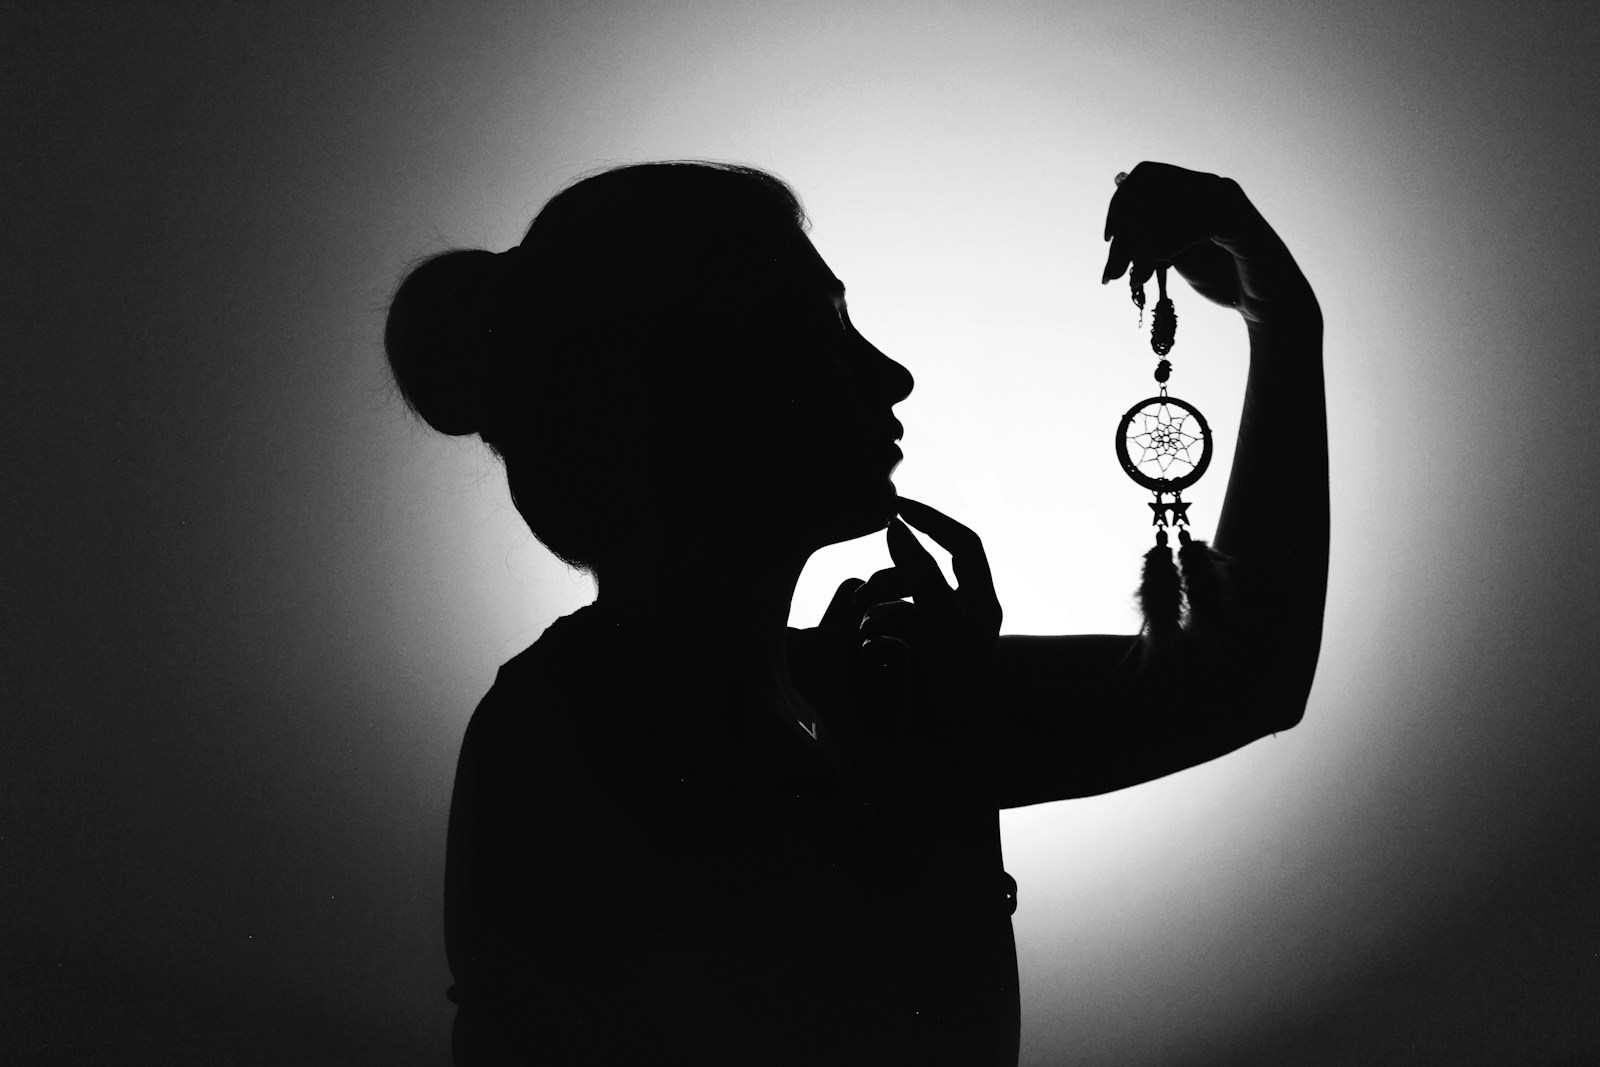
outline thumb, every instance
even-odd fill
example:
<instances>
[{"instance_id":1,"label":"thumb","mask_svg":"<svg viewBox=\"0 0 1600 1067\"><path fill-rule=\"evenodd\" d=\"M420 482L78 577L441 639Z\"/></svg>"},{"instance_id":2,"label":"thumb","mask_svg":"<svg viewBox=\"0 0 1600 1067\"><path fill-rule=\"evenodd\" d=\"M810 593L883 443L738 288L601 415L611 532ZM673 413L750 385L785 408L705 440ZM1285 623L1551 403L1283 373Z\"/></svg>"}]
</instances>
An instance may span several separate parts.
<instances>
[{"instance_id":1,"label":"thumb","mask_svg":"<svg viewBox=\"0 0 1600 1067\"><path fill-rule=\"evenodd\" d=\"M840 625L845 626L854 626L858 620L860 608L855 602L853 594L865 584L860 578L851 577L844 580L838 587L822 617L819 625L824 626Z\"/></svg>"}]
</instances>

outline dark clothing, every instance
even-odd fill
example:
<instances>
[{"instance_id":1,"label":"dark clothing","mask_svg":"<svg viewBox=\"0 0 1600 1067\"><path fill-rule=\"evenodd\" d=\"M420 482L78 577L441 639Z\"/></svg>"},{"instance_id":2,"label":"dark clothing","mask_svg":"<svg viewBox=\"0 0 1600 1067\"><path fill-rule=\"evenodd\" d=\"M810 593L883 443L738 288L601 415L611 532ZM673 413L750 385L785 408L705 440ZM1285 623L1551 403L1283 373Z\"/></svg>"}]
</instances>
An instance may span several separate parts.
<instances>
[{"instance_id":1,"label":"dark clothing","mask_svg":"<svg viewBox=\"0 0 1600 1067\"><path fill-rule=\"evenodd\" d=\"M992 850L941 841L875 798L867 733L851 728L848 670L795 631L795 677L820 718L818 741L777 709L739 703L726 680L676 678L647 635L624 632L591 607L558 621L531 647L505 665L469 725L459 761L450 819L445 905L458 1064L951 1064L1013 1067L1017 1057L1019 1007L1010 916L1015 888L998 865L997 812Z\"/></svg>"}]
</instances>

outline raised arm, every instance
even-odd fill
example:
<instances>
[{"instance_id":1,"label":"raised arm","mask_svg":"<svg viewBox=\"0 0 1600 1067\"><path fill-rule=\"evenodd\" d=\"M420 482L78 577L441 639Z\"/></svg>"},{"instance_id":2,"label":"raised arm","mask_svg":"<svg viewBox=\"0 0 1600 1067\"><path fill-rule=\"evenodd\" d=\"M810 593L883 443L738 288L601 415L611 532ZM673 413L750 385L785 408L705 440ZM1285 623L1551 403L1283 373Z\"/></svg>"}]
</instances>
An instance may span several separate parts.
<instances>
[{"instance_id":1,"label":"raised arm","mask_svg":"<svg viewBox=\"0 0 1600 1067\"><path fill-rule=\"evenodd\" d=\"M1105 237L1112 242L1102 280L1107 283L1131 271L1135 280L1146 281L1158 266L1171 265L1197 293L1240 312L1249 338L1250 368L1234 462L1213 547L1233 560L1226 570L1232 589L1232 619L1219 633L1186 632L1183 654L1141 669L1135 646L1143 637L1001 637L998 647L992 707L1002 726L998 766L1001 806L1015 806L1111 791L1193 766L1299 722L1311 687L1319 650L1326 585L1329 535L1326 419L1321 355L1323 322L1317 299L1287 248L1235 181L1158 163L1142 163L1119 185L1109 207Z\"/></svg>"},{"instance_id":2,"label":"raised arm","mask_svg":"<svg viewBox=\"0 0 1600 1067\"><path fill-rule=\"evenodd\" d=\"M1176 648L1146 657L1143 636L996 636L1000 619L978 535L923 505L902 500L901 515L951 550L960 588L953 595L902 529L892 529L889 544L897 566L843 585L818 630L796 633L792 661L833 662L840 677L890 646L910 651L905 726L887 723L878 747L901 748L964 719L957 749L984 753L981 789L1005 808L1108 792L1194 766L1299 722L1310 691L1320 644L1328 555L1327 439L1321 356L1322 322L1318 301L1285 245L1233 180L1157 163L1141 163L1119 186L1108 211L1106 283L1129 273L1139 282L1170 265L1201 295L1240 312L1249 338L1250 368L1236 451L1214 547L1230 560L1222 569L1229 593L1223 618L1201 627L1186 624ZM970 759L932 777L967 779ZM857 707L897 705L880 692Z\"/></svg>"}]
</instances>

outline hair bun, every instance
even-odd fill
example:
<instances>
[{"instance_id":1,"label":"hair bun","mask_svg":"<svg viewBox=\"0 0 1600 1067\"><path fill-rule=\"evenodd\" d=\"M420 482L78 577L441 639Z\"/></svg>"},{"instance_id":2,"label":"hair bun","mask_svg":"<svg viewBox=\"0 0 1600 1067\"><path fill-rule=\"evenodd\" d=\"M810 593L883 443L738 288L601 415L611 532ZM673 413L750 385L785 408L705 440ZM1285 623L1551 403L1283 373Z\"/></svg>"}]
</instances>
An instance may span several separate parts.
<instances>
[{"instance_id":1,"label":"hair bun","mask_svg":"<svg viewBox=\"0 0 1600 1067\"><path fill-rule=\"evenodd\" d=\"M394 376L409 407L437 431L455 436L476 433L482 428L490 351L490 314L500 266L494 253L476 249L445 252L427 259L409 273L399 287L390 306L385 327L385 347Z\"/></svg>"}]
</instances>

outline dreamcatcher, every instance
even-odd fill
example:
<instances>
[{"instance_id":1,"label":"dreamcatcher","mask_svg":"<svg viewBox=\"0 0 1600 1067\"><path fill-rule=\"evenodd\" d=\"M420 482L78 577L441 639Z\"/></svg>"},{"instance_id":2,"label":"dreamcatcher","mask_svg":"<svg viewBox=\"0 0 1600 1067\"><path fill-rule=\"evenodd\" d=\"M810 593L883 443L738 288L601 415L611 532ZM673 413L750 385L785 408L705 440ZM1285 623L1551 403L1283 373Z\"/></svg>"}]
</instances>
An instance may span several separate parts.
<instances>
[{"instance_id":1,"label":"dreamcatcher","mask_svg":"<svg viewBox=\"0 0 1600 1067\"><path fill-rule=\"evenodd\" d=\"M1154 546L1145 555L1139 599L1151 648L1157 651L1172 645L1186 622L1192 627L1215 620L1222 610L1221 557L1189 534L1188 503L1181 494L1204 475L1212 458L1212 432L1202 413L1191 404L1169 394L1168 384L1173 368L1168 357L1175 344L1177 317L1166 286L1168 268L1162 265L1155 270L1159 296L1152 315L1151 347L1158 359L1153 376L1158 385L1158 393L1131 406L1121 420L1114 435L1117 455L1125 474L1155 497L1149 504L1156 529ZM1130 264L1131 294L1142 324L1147 297ZM1168 530L1174 528L1180 545L1175 566Z\"/></svg>"}]
</instances>

